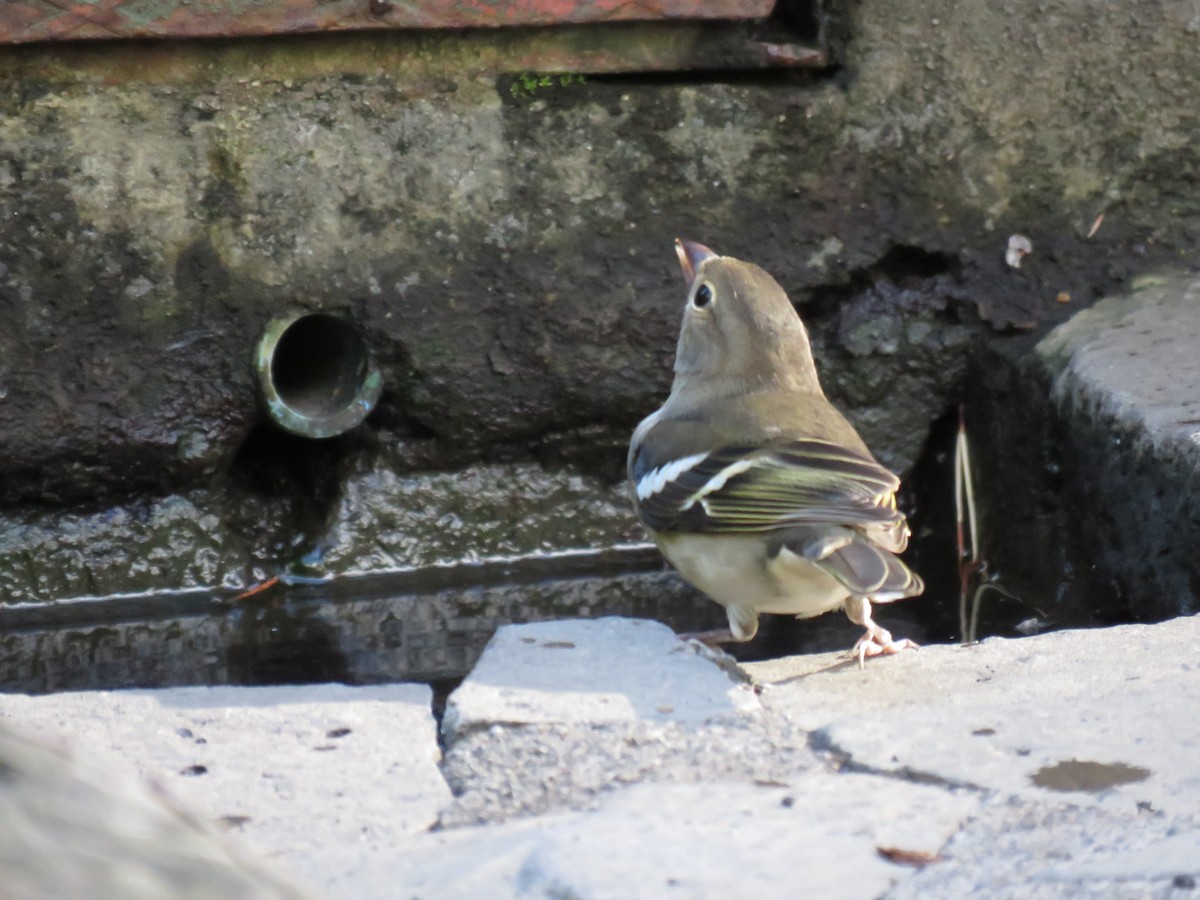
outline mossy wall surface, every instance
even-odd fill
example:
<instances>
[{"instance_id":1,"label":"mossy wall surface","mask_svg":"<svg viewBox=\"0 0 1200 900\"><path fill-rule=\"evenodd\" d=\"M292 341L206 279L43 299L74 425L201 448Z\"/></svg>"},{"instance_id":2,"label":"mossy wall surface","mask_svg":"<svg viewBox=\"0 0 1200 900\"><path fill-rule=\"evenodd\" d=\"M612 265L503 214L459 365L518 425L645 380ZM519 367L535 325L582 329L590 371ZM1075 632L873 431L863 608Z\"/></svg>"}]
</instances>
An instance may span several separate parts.
<instances>
[{"instance_id":1,"label":"mossy wall surface","mask_svg":"<svg viewBox=\"0 0 1200 900\"><path fill-rule=\"evenodd\" d=\"M683 287L670 246L678 234L764 265L789 291L812 330L826 385L886 464L903 471L919 456L930 424L957 400L978 346L1044 330L1147 267L1192 260L1199 227L1200 22L1190 1L1117 6L1060 2L861 2L830 5L826 37L836 65L821 73L596 77L534 91L512 90L511 71L536 68L539 54L587 37L536 32L346 35L260 40L37 46L0 51L0 502L44 541L47 509L72 507L72 517L188 493L222 523L221 552L250 562L280 553L302 489L318 496L325 526L350 469L451 470L485 459L567 462L603 478L618 472L629 429L666 396ZM309 477L262 453L291 454L295 445L265 438L250 360L260 331L271 317L290 309L333 310L357 322L385 373L385 396L361 432L326 452L327 474ZM1004 264L1005 244L1017 232L1035 247L1019 270Z\"/></svg>"}]
</instances>

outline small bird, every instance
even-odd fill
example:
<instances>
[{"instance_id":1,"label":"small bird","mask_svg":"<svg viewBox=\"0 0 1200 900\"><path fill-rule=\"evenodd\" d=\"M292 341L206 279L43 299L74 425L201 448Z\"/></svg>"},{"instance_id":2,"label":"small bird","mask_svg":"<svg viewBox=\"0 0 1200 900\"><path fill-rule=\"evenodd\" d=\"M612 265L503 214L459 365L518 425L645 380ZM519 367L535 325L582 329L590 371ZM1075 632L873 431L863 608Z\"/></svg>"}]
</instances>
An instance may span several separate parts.
<instances>
[{"instance_id":1,"label":"small bird","mask_svg":"<svg viewBox=\"0 0 1200 900\"><path fill-rule=\"evenodd\" d=\"M673 387L665 404L641 422L633 434L627 462L632 497L639 517L669 562L691 583L726 608L730 629L700 636L709 642L748 641L757 634L759 613L789 614L806 619L840 607L866 631L853 647L862 666L864 658L918 646L907 639L896 640L871 619L871 602L888 602L921 593L925 585L896 555L905 549L910 531L894 500L900 479L877 463L858 433L822 392L804 325L780 285L759 266L715 253L699 243L678 239L675 246L689 290L675 359Z\"/></svg>"}]
</instances>

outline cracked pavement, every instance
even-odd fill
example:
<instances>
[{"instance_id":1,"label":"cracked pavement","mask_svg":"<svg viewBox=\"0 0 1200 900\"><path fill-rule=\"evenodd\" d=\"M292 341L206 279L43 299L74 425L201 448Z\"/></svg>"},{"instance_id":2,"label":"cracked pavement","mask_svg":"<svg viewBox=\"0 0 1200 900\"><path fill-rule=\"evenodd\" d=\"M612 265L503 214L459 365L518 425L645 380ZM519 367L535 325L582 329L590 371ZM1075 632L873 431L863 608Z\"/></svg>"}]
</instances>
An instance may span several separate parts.
<instances>
[{"instance_id":1,"label":"cracked pavement","mask_svg":"<svg viewBox=\"0 0 1200 900\"><path fill-rule=\"evenodd\" d=\"M502 627L471 675L448 700L441 749L426 685L203 688L0 697L0 724L73 749L108 770L150 778L241 853L257 856L319 897L788 897L1033 896L1175 897L1187 894L1200 872L1200 666L1191 652L1200 638L1197 618L956 646L935 646L869 662L863 671L841 654L800 656L736 667L652 621L609 618Z\"/></svg>"}]
</instances>

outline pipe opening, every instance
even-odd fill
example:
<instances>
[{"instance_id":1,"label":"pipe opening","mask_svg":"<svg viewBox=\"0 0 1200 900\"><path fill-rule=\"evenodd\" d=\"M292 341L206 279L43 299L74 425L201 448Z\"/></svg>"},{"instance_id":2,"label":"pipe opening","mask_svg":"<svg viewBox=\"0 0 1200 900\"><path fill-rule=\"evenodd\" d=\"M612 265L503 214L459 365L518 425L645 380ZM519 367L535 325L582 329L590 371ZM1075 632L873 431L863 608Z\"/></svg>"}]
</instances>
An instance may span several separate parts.
<instances>
[{"instance_id":1,"label":"pipe opening","mask_svg":"<svg viewBox=\"0 0 1200 900\"><path fill-rule=\"evenodd\" d=\"M258 345L256 364L261 392L269 415L275 423L291 433L310 438L325 438L344 433L361 423L374 407L382 390L382 377L372 361L365 341L352 324L334 315L317 313L293 315L276 319L268 324Z\"/></svg>"}]
</instances>

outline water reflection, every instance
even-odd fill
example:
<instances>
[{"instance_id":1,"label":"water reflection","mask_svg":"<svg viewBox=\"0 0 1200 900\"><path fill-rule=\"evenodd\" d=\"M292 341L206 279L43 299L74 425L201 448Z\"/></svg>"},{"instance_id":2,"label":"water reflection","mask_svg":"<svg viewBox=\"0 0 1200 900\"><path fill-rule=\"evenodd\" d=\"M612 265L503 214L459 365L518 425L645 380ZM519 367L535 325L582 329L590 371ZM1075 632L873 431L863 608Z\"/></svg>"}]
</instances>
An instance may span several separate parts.
<instances>
[{"instance_id":1,"label":"water reflection","mask_svg":"<svg viewBox=\"0 0 1200 900\"><path fill-rule=\"evenodd\" d=\"M660 620L681 632L724 627L724 611L668 570L652 545L627 545L603 550L526 556L357 577L326 583L281 585L235 603L206 590L0 608L0 691L30 692L217 684L259 685L334 682L365 684L401 681L451 683L467 674L498 625L558 618L619 615ZM849 648L862 631L837 612L807 620L764 615L759 636L751 644L725 646L740 661ZM958 599L934 576L924 596L876 607L876 619L892 632L923 644L958 641ZM1029 609L1000 597L985 605L980 619L982 635L1019 636ZM1089 623L1064 620L1054 626ZM918 567L924 575L937 566Z\"/></svg>"},{"instance_id":2,"label":"water reflection","mask_svg":"<svg viewBox=\"0 0 1200 900\"><path fill-rule=\"evenodd\" d=\"M406 578L377 577L333 584L286 586L232 605L206 592L112 599L61 605L0 610L0 690L37 693L54 691L185 685L309 683L331 681L360 684L400 681L438 681L463 677L500 624L557 618L620 615L661 619L679 630L704 630L724 618L720 609L661 567L612 575L593 572L568 578L525 577L518 567L506 566L503 583L478 583L417 592Z\"/></svg>"}]
</instances>

